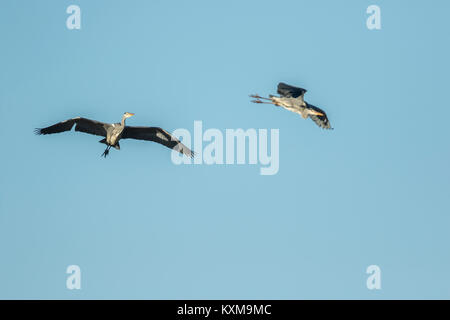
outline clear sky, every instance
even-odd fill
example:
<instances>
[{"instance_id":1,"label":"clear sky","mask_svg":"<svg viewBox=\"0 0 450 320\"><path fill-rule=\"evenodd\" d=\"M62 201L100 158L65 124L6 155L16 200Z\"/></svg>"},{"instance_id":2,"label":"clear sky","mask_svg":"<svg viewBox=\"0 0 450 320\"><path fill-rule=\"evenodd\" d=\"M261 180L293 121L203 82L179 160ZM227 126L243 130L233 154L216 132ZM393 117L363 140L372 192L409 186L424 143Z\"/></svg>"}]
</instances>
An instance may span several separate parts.
<instances>
[{"instance_id":1,"label":"clear sky","mask_svg":"<svg viewBox=\"0 0 450 320\"><path fill-rule=\"evenodd\" d=\"M450 2L361 0L149 1L64 0L46 1L1 0L0 5L0 109L1 113L0 248L0 298L84 299L99 298L171 299L176 298L335 299L450 298L450 172L448 83L450 47L448 42ZM173 165L170 150L149 142L127 140L105 160L99 156L105 150L98 137L73 132L49 136L35 136L32 131L78 115L107 122L119 121L124 111L137 113L127 124L160 126L170 131L180 128L193 129L194 120L202 120L204 128L274 128L280 130L280 165L278 175L261 176L256 165ZM267 105L251 104L248 93L274 94L279 81L307 88L306 100L326 111L335 131L325 131L296 114ZM66 267L78 264L82 274L82 290L66 289ZM370 264L381 267L381 290L366 289L366 269ZM380 5L382 30L368 30L366 8L372 4ZM74 4L81 7L81 30L66 29L67 7Z\"/></svg>"}]
</instances>

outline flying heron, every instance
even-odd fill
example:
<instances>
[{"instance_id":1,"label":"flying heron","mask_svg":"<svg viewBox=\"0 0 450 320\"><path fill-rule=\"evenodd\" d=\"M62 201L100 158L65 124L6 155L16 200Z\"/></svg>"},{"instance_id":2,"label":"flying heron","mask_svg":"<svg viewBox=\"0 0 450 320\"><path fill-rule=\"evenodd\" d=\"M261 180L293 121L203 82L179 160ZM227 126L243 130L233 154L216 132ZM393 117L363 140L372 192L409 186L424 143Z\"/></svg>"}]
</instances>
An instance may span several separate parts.
<instances>
[{"instance_id":1,"label":"flying heron","mask_svg":"<svg viewBox=\"0 0 450 320\"><path fill-rule=\"evenodd\" d=\"M333 129L330 125L329 121L325 112L319 108L304 101L304 95L307 91L305 89L288 85L284 83L278 83L277 92L280 96L280 98L269 94L269 98L265 98L258 95L250 95L250 97L257 99L251 102L258 103L273 104L277 106L280 106L290 111L300 114L305 119L309 117L320 127L326 129Z\"/></svg>"},{"instance_id":2,"label":"flying heron","mask_svg":"<svg viewBox=\"0 0 450 320\"><path fill-rule=\"evenodd\" d=\"M75 131L77 131L99 136L106 137L98 142L108 145L102 155L106 158L109 153L110 148L113 147L120 151L119 139L132 139L153 141L175 150L193 159L195 154L177 139L162 128L154 127L141 127L125 126L126 119L134 115L133 113L125 112L120 123L116 123L110 124L79 117L63 121L48 127L35 129L36 135L44 135L70 131L75 124Z\"/></svg>"}]
</instances>

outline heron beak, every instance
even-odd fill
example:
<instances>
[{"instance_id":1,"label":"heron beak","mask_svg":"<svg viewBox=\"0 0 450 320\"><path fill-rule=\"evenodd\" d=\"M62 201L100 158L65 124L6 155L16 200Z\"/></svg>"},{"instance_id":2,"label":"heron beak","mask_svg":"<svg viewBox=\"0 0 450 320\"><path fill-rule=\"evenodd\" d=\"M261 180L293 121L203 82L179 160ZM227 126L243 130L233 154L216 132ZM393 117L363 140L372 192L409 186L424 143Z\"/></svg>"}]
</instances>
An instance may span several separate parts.
<instances>
[{"instance_id":1,"label":"heron beak","mask_svg":"<svg viewBox=\"0 0 450 320\"><path fill-rule=\"evenodd\" d=\"M130 117L136 115L133 113L128 113L128 114Z\"/></svg>"},{"instance_id":2,"label":"heron beak","mask_svg":"<svg viewBox=\"0 0 450 320\"><path fill-rule=\"evenodd\" d=\"M319 112L313 111L312 113L313 115L324 116L324 114Z\"/></svg>"}]
</instances>

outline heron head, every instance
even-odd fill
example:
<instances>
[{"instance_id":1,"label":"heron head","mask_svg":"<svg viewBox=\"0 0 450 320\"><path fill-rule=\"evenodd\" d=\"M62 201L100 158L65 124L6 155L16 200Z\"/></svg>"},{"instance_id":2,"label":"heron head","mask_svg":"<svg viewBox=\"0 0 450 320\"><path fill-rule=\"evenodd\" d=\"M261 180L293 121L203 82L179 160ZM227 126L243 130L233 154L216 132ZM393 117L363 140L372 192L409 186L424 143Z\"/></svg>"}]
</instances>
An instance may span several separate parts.
<instances>
[{"instance_id":1,"label":"heron head","mask_svg":"<svg viewBox=\"0 0 450 320\"><path fill-rule=\"evenodd\" d=\"M125 112L124 114L124 118L128 118L134 116L134 113Z\"/></svg>"}]
</instances>

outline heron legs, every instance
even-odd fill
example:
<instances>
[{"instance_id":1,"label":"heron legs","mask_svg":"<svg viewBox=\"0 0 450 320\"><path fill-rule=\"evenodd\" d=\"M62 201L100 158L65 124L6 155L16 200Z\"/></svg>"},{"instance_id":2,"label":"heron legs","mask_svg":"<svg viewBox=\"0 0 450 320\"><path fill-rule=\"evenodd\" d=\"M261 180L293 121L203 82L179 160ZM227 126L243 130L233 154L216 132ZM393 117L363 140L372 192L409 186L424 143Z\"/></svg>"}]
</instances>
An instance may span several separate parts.
<instances>
[{"instance_id":1,"label":"heron legs","mask_svg":"<svg viewBox=\"0 0 450 320\"><path fill-rule=\"evenodd\" d=\"M257 99L271 100L270 101L272 100L269 98L262 97L257 94L253 94L255 95L250 95L250 97Z\"/></svg>"},{"instance_id":2,"label":"heron legs","mask_svg":"<svg viewBox=\"0 0 450 320\"><path fill-rule=\"evenodd\" d=\"M272 104L278 106L278 104L274 102L271 98L267 98L259 96L260 95L254 94L256 95L250 95L251 98L255 98L255 100L250 101L254 103L265 104ZM260 99L266 100L268 101L263 101Z\"/></svg>"},{"instance_id":3,"label":"heron legs","mask_svg":"<svg viewBox=\"0 0 450 320\"><path fill-rule=\"evenodd\" d=\"M101 156L104 156L106 159L106 157L109 153L109 151L111 147L109 144Z\"/></svg>"}]
</instances>

